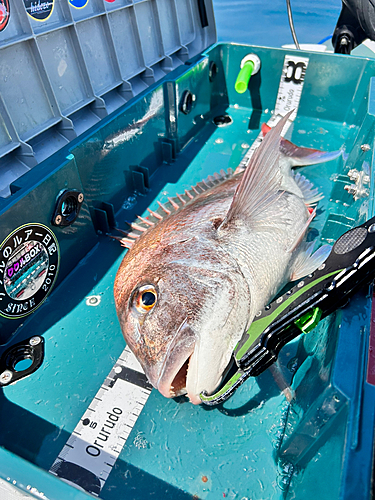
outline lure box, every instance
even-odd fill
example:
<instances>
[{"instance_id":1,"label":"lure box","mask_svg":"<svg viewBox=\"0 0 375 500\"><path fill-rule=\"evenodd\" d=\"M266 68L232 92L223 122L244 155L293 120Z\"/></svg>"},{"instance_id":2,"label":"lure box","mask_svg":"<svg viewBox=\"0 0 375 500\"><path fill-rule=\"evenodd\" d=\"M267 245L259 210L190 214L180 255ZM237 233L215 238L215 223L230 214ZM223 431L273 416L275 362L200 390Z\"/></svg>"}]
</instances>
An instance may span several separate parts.
<instances>
[{"instance_id":1,"label":"lure box","mask_svg":"<svg viewBox=\"0 0 375 500\"><path fill-rule=\"evenodd\" d=\"M332 151L342 148L344 154L333 162L305 168L304 173L325 194L309 236L319 242L332 243L344 232L374 215L373 168L375 97L375 61L363 58L215 43L214 17L209 1L136 1L51 3L38 12L27 2L17 2L0 36L1 68L0 176L2 188L0 202L0 317L0 410L2 426L0 432L0 491L15 498L82 499L95 495L106 500L122 498L233 498L286 499L299 498L344 499L371 498L374 438L375 385L374 332L371 328L371 290L363 290L345 307L322 321L313 331L282 348L280 366L296 393L296 400L287 404L268 371L246 382L227 403L214 409L162 397L140 376L143 397L133 415L125 408L133 393L115 393L117 378L128 356L116 316L112 291L114 278L124 251L109 235L152 208L218 171L236 168L277 106L296 102L288 90L278 93L281 79L302 83L297 115L286 136L298 145ZM250 53L258 55L262 68L251 78L247 92L239 95L233 88L243 58ZM105 455L98 444L102 441L109 442ZM84 465L98 456L98 466ZM105 423L117 432L103 433Z\"/></svg>"}]
</instances>

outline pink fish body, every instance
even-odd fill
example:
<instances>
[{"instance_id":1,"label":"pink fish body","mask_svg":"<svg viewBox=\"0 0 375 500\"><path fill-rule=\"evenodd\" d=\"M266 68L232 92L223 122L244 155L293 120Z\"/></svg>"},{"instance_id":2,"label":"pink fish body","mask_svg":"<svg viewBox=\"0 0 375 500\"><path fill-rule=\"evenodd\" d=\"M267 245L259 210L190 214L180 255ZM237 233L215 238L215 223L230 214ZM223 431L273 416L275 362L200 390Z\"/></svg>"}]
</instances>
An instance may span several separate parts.
<instances>
[{"instance_id":1,"label":"pink fish body","mask_svg":"<svg viewBox=\"0 0 375 500\"><path fill-rule=\"evenodd\" d=\"M290 167L296 163L303 164L323 162L337 157L340 153L327 153L300 148L279 137L288 115L266 135L244 172L234 175L222 173L213 177L172 200L168 204L133 226L133 232L123 239L124 246L131 247L125 256L116 276L114 291L117 313L125 340L141 364L151 384L167 398L186 394L195 405L200 403L199 394L203 391L211 394L220 383L234 348L244 332L248 329L256 313L289 281L307 275L316 269L328 256L331 247L324 246L312 255L312 244L304 243L304 236L315 213L311 214L307 205L316 203L321 197L308 181L299 174L293 175Z\"/></svg>"}]
</instances>

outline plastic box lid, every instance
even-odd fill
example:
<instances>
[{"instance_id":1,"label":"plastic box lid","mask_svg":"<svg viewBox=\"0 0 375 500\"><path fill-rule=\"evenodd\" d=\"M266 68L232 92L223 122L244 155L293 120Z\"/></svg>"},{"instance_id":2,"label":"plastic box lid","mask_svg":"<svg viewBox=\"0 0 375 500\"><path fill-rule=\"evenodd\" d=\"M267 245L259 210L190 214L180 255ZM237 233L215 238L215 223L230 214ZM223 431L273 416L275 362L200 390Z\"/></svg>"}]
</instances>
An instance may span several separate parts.
<instances>
[{"instance_id":1,"label":"plastic box lid","mask_svg":"<svg viewBox=\"0 0 375 500\"><path fill-rule=\"evenodd\" d=\"M0 197L10 197L10 184L127 101L206 48L217 40L213 11L212 0L13 0L0 0Z\"/></svg>"}]
</instances>

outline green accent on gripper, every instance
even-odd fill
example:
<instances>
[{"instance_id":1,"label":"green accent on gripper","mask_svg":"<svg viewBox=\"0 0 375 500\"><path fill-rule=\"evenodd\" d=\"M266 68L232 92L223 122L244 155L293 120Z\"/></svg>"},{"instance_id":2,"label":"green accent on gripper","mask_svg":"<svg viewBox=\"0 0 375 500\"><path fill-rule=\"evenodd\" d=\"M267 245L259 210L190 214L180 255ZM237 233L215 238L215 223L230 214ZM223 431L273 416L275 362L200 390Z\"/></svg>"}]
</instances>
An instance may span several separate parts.
<instances>
[{"instance_id":1,"label":"green accent on gripper","mask_svg":"<svg viewBox=\"0 0 375 500\"><path fill-rule=\"evenodd\" d=\"M286 300L269 315L254 321L247 332L249 338L235 354L235 358L239 360L243 357L251 346L263 332L276 318L280 314L293 302L310 289L319 283L332 276L342 271L342 269L339 269L323 276L302 287Z\"/></svg>"},{"instance_id":2,"label":"green accent on gripper","mask_svg":"<svg viewBox=\"0 0 375 500\"><path fill-rule=\"evenodd\" d=\"M317 307L312 310L313 311L308 312L300 318L299 319L295 321L296 326L305 334L310 332L319 322L322 315L322 310Z\"/></svg>"},{"instance_id":3,"label":"green accent on gripper","mask_svg":"<svg viewBox=\"0 0 375 500\"><path fill-rule=\"evenodd\" d=\"M220 396L225 393L242 377L243 373L244 372L238 371L237 371L225 385L218 391L211 395L206 395L203 393L199 394L202 401L206 401L208 402L216 399Z\"/></svg>"}]
</instances>

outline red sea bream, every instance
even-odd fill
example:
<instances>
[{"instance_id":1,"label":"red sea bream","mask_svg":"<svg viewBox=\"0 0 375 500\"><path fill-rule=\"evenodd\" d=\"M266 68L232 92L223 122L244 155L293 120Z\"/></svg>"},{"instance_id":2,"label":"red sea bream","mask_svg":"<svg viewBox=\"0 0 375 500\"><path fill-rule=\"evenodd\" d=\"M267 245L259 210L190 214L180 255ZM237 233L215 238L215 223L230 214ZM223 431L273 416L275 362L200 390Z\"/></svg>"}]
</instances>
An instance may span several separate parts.
<instances>
[{"instance_id":1,"label":"red sea bream","mask_svg":"<svg viewBox=\"0 0 375 500\"><path fill-rule=\"evenodd\" d=\"M323 162L336 158L341 152L327 153L299 147L281 138L280 134L289 114L267 133L245 170L236 174L222 172L213 176L173 199L145 218L139 218L121 242L129 248L116 275L114 290L117 313L125 340L141 364L151 384L167 398L186 394L194 404L200 404L200 392L212 393L220 383L234 348L244 332L248 329L256 313L269 302L286 283L313 272L328 256L331 247L325 245L312 254L313 244L305 242L304 237L315 213L312 208L321 198L317 191L303 175L293 173L290 167Z\"/></svg>"}]
</instances>

